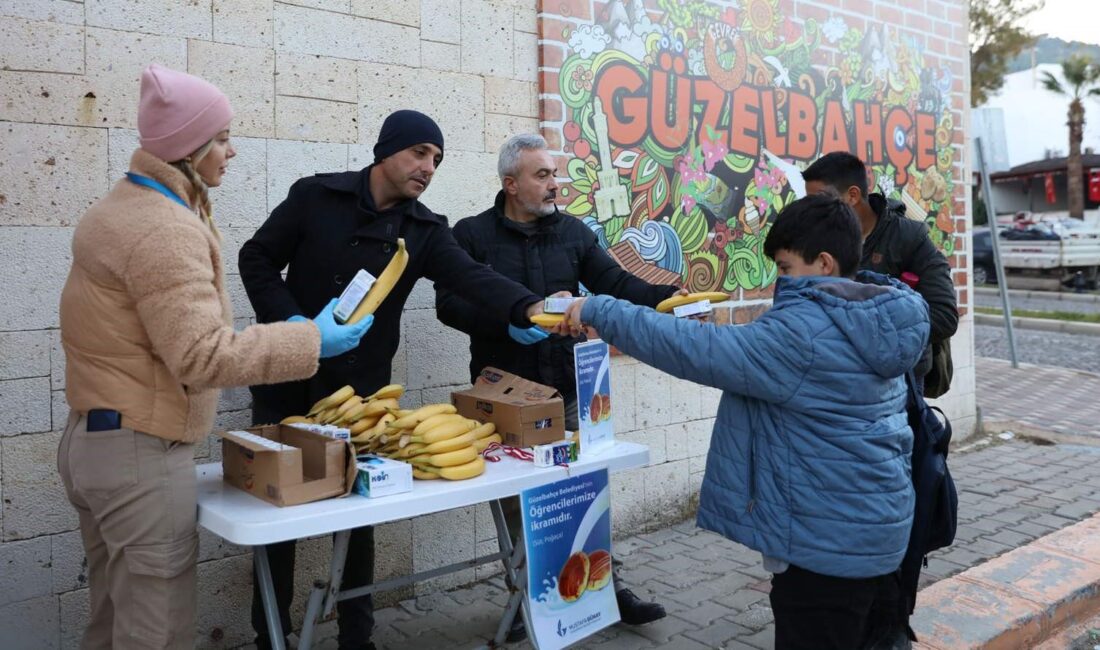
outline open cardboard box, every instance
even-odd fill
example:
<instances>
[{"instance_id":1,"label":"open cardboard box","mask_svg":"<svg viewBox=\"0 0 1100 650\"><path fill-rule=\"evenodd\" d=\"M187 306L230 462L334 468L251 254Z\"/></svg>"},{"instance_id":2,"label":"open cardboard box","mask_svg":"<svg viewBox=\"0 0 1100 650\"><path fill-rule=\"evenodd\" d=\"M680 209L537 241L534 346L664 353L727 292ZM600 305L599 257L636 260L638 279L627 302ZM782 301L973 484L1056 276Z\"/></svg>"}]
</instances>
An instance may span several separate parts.
<instances>
[{"instance_id":1,"label":"open cardboard box","mask_svg":"<svg viewBox=\"0 0 1100 650\"><path fill-rule=\"evenodd\" d=\"M288 446L281 450L274 449L260 441L250 440L238 431L227 431L217 434L222 438L223 476L227 483L278 506L290 506L348 494L353 487L357 474L354 449L350 443L287 425L263 425L243 430L261 438Z\"/></svg>"},{"instance_id":2,"label":"open cardboard box","mask_svg":"<svg viewBox=\"0 0 1100 650\"><path fill-rule=\"evenodd\" d=\"M504 443L515 447L526 447L558 441L564 439L564 405L561 395L556 389L524 379L516 375L491 367L485 367L471 388L452 393L452 402L462 416L485 422L493 422Z\"/></svg>"}]
</instances>

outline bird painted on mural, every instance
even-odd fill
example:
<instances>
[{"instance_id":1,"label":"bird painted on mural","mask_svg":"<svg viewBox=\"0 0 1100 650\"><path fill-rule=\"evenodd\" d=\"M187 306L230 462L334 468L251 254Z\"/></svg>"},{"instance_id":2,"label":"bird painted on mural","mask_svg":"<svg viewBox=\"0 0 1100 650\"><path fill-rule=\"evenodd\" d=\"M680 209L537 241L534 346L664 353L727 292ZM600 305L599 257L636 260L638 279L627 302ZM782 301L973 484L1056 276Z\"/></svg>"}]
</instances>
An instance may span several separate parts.
<instances>
[{"instance_id":1,"label":"bird painted on mural","mask_svg":"<svg viewBox=\"0 0 1100 650\"><path fill-rule=\"evenodd\" d=\"M776 70L776 74L773 80L775 87L791 87L792 83L790 79L789 71L775 55L770 55L763 58L764 62L770 65Z\"/></svg>"},{"instance_id":2,"label":"bird painted on mural","mask_svg":"<svg viewBox=\"0 0 1100 650\"><path fill-rule=\"evenodd\" d=\"M802 198L806 196L806 184L802 176L801 170L794 164L784 160L767 149L763 149L762 151L772 165L779 169L785 174L788 184L795 193L796 198Z\"/></svg>"}]
</instances>

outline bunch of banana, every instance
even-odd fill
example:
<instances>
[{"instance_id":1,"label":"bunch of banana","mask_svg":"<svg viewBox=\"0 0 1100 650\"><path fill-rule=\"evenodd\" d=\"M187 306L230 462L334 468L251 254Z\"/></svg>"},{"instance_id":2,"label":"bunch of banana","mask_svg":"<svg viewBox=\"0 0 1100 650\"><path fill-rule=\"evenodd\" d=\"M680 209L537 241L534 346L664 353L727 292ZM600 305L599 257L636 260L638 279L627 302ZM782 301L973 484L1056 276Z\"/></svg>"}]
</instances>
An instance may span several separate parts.
<instances>
[{"instance_id":1,"label":"bunch of banana","mask_svg":"<svg viewBox=\"0 0 1100 650\"><path fill-rule=\"evenodd\" d=\"M282 424L310 423L315 424L331 424L348 428L358 450L375 437L380 436L390 424L398 418L400 412L398 399L404 394L404 387L398 384L390 384L366 397L356 395L353 387L345 386L314 404L306 416L291 416L282 420Z\"/></svg>"}]
</instances>

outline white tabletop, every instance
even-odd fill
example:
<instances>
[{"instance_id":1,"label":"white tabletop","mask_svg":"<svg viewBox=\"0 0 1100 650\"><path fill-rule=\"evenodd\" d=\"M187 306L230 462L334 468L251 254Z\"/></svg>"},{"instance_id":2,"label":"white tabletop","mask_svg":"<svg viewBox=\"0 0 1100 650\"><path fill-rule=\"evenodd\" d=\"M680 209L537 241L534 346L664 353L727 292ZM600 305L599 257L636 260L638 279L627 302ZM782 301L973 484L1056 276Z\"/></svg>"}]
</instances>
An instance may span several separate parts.
<instances>
[{"instance_id":1,"label":"white tabletop","mask_svg":"<svg viewBox=\"0 0 1100 650\"><path fill-rule=\"evenodd\" d=\"M472 505L518 494L523 490L603 468L612 472L644 466L649 462L649 450L645 445L617 440L610 448L564 467L541 468L506 456L498 463L488 463L485 473L477 478L460 481L435 480L429 481L416 480L411 492L372 499L354 494L341 498L328 499L296 506L278 507L224 483L220 463L198 465L198 523L231 543L252 546L308 537L368 525L378 524Z\"/></svg>"}]
</instances>

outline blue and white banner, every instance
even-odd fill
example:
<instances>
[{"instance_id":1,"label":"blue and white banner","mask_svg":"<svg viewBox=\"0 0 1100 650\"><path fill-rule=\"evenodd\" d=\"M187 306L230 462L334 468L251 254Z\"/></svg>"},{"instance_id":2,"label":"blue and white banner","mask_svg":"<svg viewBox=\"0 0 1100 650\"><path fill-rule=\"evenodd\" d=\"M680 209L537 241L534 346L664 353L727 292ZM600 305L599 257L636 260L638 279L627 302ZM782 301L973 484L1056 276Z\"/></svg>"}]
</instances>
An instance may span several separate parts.
<instances>
[{"instance_id":1,"label":"blue and white banner","mask_svg":"<svg viewBox=\"0 0 1100 650\"><path fill-rule=\"evenodd\" d=\"M620 621L612 575L610 505L610 493L607 470L603 469L524 491L521 496L528 577L528 601L532 630L540 650L558 650Z\"/></svg>"},{"instance_id":2,"label":"blue and white banner","mask_svg":"<svg viewBox=\"0 0 1100 650\"><path fill-rule=\"evenodd\" d=\"M576 382L577 387L580 453L583 456L604 449L614 443L610 371L610 348L607 343L597 339L576 345L574 351Z\"/></svg>"}]
</instances>

